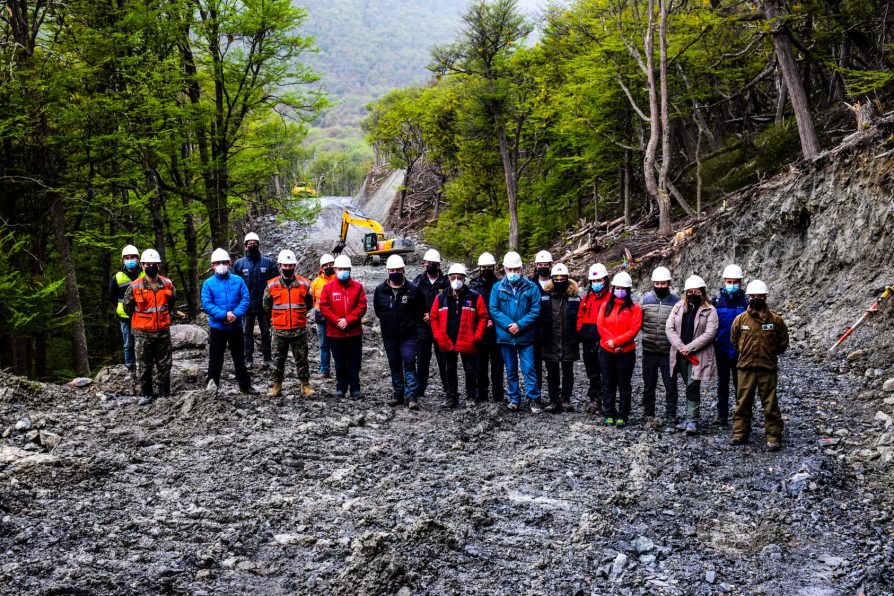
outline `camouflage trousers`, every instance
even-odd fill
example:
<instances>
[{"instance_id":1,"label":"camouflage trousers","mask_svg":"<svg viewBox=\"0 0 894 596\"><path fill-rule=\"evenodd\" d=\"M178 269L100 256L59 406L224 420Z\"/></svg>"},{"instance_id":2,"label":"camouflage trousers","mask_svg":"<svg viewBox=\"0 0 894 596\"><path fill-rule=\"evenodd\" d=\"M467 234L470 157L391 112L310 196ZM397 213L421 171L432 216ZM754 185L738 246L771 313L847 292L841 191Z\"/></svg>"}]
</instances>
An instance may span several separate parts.
<instances>
[{"instance_id":1,"label":"camouflage trousers","mask_svg":"<svg viewBox=\"0 0 894 596\"><path fill-rule=\"evenodd\" d=\"M295 359L297 376L299 380L309 381L308 348L308 335L306 329L291 330L284 334L275 330L273 341L273 355L274 365L273 380L280 383L283 381L286 361L290 348Z\"/></svg>"},{"instance_id":2,"label":"camouflage trousers","mask_svg":"<svg viewBox=\"0 0 894 596\"><path fill-rule=\"evenodd\" d=\"M172 365L172 348L170 330L153 333L134 331L136 357L138 368L138 379L142 390L152 393L153 375L153 367L157 367L158 371L157 381L159 385L170 385L170 373Z\"/></svg>"}]
</instances>

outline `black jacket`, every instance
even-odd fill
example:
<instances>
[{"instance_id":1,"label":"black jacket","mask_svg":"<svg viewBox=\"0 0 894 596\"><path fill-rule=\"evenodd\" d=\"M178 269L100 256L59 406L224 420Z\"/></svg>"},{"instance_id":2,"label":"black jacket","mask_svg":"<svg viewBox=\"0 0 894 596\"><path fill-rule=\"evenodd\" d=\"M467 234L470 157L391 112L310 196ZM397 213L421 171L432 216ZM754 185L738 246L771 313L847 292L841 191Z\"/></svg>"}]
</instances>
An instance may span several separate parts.
<instances>
[{"instance_id":1,"label":"black jacket","mask_svg":"<svg viewBox=\"0 0 894 596\"><path fill-rule=\"evenodd\" d=\"M556 293L551 281L546 288L546 292L542 298L539 319L539 332L538 337L541 347L542 360L552 362L564 362L575 361L579 359L579 347L580 339L576 329L578 312L581 300L578 294L578 285L573 280L569 280L567 291L561 295Z\"/></svg>"},{"instance_id":2,"label":"black jacket","mask_svg":"<svg viewBox=\"0 0 894 596\"><path fill-rule=\"evenodd\" d=\"M488 283L479 276L469 284L469 288L482 296L486 307L490 304L491 293L494 286L499 282L499 278L495 278L493 283ZM492 325L486 329L484 339L481 343L482 346L491 346L496 344L496 328Z\"/></svg>"},{"instance_id":3,"label":"black jacket","mask_svg":"<svg viewBox=\"0 0 894 596\"><path fill-rule=\"evenodd\" d=\"M431 308L438 293L448 288L449 284L447 276L442 274L434 282L430 282L426 273L422 273L416 277L413 283L418 289L424 298L425 313L430 312ZM418 328L418 339L433 340L433 335L430 325L420 320Z\"/></svg>"},{"instance_id":4,"label":"black jacket","mask_svg":"<svg viewBox=\"0 0 894 596\"><path fill-rule=\"evenodd\" d=\"M424 297L415 284L406 281L396 292L389 286L387 280L375 288L373 299L373 308L380 322L381 334L384 339L407 339L417 336L424 312Z\"/></svg>"},{"instance_id":5,"label":"black jacket","mask_svg":"<svg viewBox=\"0 0 894 596\"><path fill-rule=\"evenodd\" d=\"M260 255L257 259L253 259L247 255L236 261L233 267L233 272L242 277L248 288L250 297L250 303L248 313L258 313L263 312L262 303L263 295L268 281L280 275L275 261L268 256Z\"/></svg>"}]
</instances>

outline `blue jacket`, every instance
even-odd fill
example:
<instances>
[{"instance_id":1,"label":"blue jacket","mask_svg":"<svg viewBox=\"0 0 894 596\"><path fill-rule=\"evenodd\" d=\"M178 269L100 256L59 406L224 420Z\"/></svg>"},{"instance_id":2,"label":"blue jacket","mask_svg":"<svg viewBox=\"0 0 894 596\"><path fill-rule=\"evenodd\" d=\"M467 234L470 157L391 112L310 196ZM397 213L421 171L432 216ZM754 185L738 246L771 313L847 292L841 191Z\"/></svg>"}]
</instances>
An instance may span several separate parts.
<instances>
[{"instance_id":1,"label":"blue jacket","mask_svg":"<svg viewBox=\"0 0 894 596\"><path fill-rule=\"evenodd\" d=\"M714 299L719 321L719 327L714 342L716 353L726 354L729 359L737 359L738 353L733 347L730 338L730 331L735 318L747 309L748 301L744 291L740 289L730 295L724 288Z\"/></svg>"},{"instance_id":2,"label":"blue jacket","mask_svg":"<svg viewBox=\"0 0 894 596\"><path fill-rule=\"evenodd\" d=\"M528 279L522 276L517 284L513 287L505 276L492 289L489 306L490 315L495 324L498 344L519 345L532 345L537 337L538 327L537 323L541 306L541 295L540 288ZM515 336L509 333L508 328L511 323L517 323L521 329Z\"/></svg>"},{"instance_id":3,"label":"blue jacket","mask_svg":"<svg viewBox=\"0 0 894 596\"><path fill-rule=\"evenodd\" d=\"M250 297L249 313L255 313L262 312L262 302L264 291L269 280L278 276L279 272L275 262L272 258L260 254L258 259L254 260L247 256L238 259L233 266L232 272L241 276L248 288Z\"/></svg>"},{"instance_id":4,"label":"blue jacket","mask_svg":"<svg viewBox=\"0 0 894 596\"><path fill-rule=\"evenodd\" d=\"M221 277L215 274L205 280L202 286L201 295L202 307L208 316L210 327L220 330L231 330L242 324L242 318L248 311L250 299L248 289L241 277L231 274ZM231 323L225 323L228 310L238 317Z\"/></svg>"}]
</instances>

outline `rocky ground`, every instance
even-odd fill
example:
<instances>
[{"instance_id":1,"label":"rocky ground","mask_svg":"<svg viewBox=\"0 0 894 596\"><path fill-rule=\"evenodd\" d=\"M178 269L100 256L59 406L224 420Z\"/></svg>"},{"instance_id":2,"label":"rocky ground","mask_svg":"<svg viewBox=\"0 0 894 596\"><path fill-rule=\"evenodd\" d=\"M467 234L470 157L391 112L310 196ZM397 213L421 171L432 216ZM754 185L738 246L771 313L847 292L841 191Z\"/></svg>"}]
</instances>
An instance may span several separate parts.
<instances>
[{"instance_id":1,"label":"rocky ground","mask_svg":"<svg viewBox=\"0 0 894 596\"><path fill-rule=\"evenodd\" d=\"M202 389L205 366L201 329L179 330L173 400L137 408L123 367L112 367L81 388L36 384L17 377L0 376L0 593L216 593L759 594L894 594L894 485L894 379L894 369L861 368L859 354L849 362L827 364L800 343L783 359L780 392L787 425L782 453L767 452L759 429L747 448L728 447L729 430L708 424L693 438L641 422L639 371L635 374L634 424L625 430L607 428L584 410L560 415L513 413L495 403L440 412L441 393L433 390L417 412L386 407L391 385L373 319L364 345L364 400L335 400L333 382L315 378L316 399L300 399L294 379L287 382L283 400L239 395L232 379L215 398ZM358 266L354 274L370 290L384 275L382 267ZM713 386L704 387L703 417L711 420ZM276 243L293 237L287 227L267 233ZM308 244L303 256L309 264L319 250ZM253 371L259 389L269 386L260 371ZM574 398L579 404L587 388L578 382Z\"/></svg>"}]
</instances>

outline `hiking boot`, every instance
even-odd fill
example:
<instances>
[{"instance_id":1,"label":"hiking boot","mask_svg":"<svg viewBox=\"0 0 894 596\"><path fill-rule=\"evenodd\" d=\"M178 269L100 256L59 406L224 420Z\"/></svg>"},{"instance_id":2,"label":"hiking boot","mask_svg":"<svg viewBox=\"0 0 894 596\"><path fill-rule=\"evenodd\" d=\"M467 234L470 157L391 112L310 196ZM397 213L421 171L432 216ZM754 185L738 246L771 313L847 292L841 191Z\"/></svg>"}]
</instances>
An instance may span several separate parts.
<instances>
[{"instance_id":1,"label":"hiking boot","mask_svg":"<svg viewBox=\"0 0 894 596\"><path fill-rule=\"evenodd\" d=\"M332 378L331 372L329 371L322 371L320 374L322 379L328 379Z\"/></svg>"},{"instance_id":2,"label":"hiking boot","mask_svg":"<svg viewBox=\"0 0 894 596\"><path fill-rule=\"evenodd\" d=\"M544 409L544 411L551 413L561 412L561 406L557 404L550 402Z\"/></svg>"},{"instance_id":3,"label":"hiking boot","mask_svg":"<svg viewBox=\"0 0 894 596\"><path fill-rule=\"evenodd\" d=\"M675 426L676 430L683 432L687 431L688 425L688 424L686 420L682 420Z\"/></svg>"},{"instance_id":4,"label":"hiking boot","mask_svg":"<svg viewBox=\"0 0 894 596\"><path fill-rule=\"evenodd\" d=\"M402 397L394 396L388 401L387 405L391 407L396 407L404 404L404 400Z\"/></svg>"},{"instance_id":5,"label":"hiking boot","mask_svg":"<svg viewBox=\"0 0 894 596\"><path fill-rule=\"evenodd\" d=\"M160 398L165 399L171 399L170 383L159 383L159 390Z\"/></svg>"},{"instance_id":6,"label":"hiking boot","mask_svg":"<svg viewBox=\"0 0 894 596\"><path fill-rule=\"evenodd\" d=\"M418 402L414 399L410 399L407 404L409 410L418 410L419 408Z\"/></svg>"},{"instance_id":7,"label":"hiking boot","mask_svg":"<svg viewBox=\"0 0 894 596\"><path fill-rule=\"evenodd\" d=\"M153 403L155 399L153 395L143 395L139 398L137 406L144 406Z\"/></svg>"},{"instance_id":8,"label":"hiking boot","mask_svg":"<svg viewBox=\"0 0 894 596\"><path fill-rule=\"evenodd\" d=\"M337 399L341 399L345 398L345 392L342 390L336 390L335 395L335 396Z\"/></svg>"},{"instance_id":9,"label":"hiking boot","mask_svg":"<svg viewBox=\"0 0 894 596\"><path fill-rule=\"evenodd\" d=\"M573 412L575 411L575 407L573 405L570 401L567 401L562 403L562 410L565 412Z\"/></svg>"},{"instance_id":10,"label":"hiking boot","mask_svg":"<svg viewBox=\"0 0 894 596\"><path fill-rule=\"evenodd\" d=\"M212 379L209 379L205 389L213 394L217 394L219 390L218 384Z\"/></svg>"},{"instance_id":11,"label":"hiking boot","mask_svg":"<svg viewBox=\"0 0 894 596\"><path fill-rule=\"evenodd\" d=\"M733 437L729 442L730 447L731 446L743 446L747 444L748 443L748 439L743 437Z\"/></svg>"},{"instance_id":12,"label":"hiking boot","mask_svg":"<svg viewBox=\"0 0 894 596\"><path fill-rule=\"evenodd\" d=\"M686 424L685 433L688 435L695 435L698 433L697 424L695 421L688 421Z\"/></svg>"},{"instance_id":13,"label":"hiking boot","mask_svg":"<svg viewBox=\"0 0 894 596\"><path fill-rule=\"evenodd\" d=\"M724 417L719 417L714 421L717 426L725 428L728 427L728 419Z\"/></svg>"},{"instance_id":14,"label":"hiking boot","mask_svg":"<svg viewBox=\"0 0 894 596\"><path fill-rule=\"evenodd\" d=\"M442 410L451 410L457 407L458 405L458 399L450 400L448 399L441 407Z\"/></svg>"},{"instance_id":15,"label":"hiking boot","mask_svg":"<svg viewBox=\"0 0 894 596\"><path fill-rule=\"evenodd\" d=\"M249 358L245 358L244 362L246 369L251 369L253 366L253 359Z\"/></svg>"},{"instance_id":16,"label":"hiking boot","mask_svg":"<svg viewBox=\"0 0 894 596\"><path fill-rule=\"evenodd\" d=\"M511 411L517 411L519 408L519 404L516 402L509 402L507 405L507 409Z\"/></svg>"},{"instance_id":17,"label":"hiking boot","mask_svg":"<svg viewBox=\"0 0 894 596\"><path fill-rule=\"evenodd\" d=\"M606 417L603 422L605 426L606 425L609 426L613 426L615 423L615 419L612 417Z\"/></svg>"},{"instance_id":18,"label":"hiking boot","mask_svg":"<svg viewBox=\"0 0 894 596\"><path fill-rule=\"evenodd\" d=\"M249 386L244 388L240 388L240 393L246 395L259 395L260 391L254 387L250 385Z\"/></svg>"},{"instance_id":19,"label":"hiking boot","mask_svg":"<svg viewBox=\"0 0 894 596\"><path fill-rule=\"evenodd\" d=\"M533 400L530 404L530 410L532 414L539 414L543 411L538 402L534 401Z\"/></svg>"},{"instance_id":20,"label":"hiking boot","mask_svg":"<svg viewBox=\"0 0 894 596\"><path fill-rule=\"evenodd\" d=\"M615 426L621 428L625 427L628 425L627 421L623 418L616 418L615 421Z\"/></svg>"},{"instance_id":21,"label":"hiking boot","mask_svg":"<svg viewBox=\"0 0 894 596\"><path fill-rule=\"evenodd\" d=\"M268 397L280 397L282 394L282 382L273 382L271 388L267 394Z\"/></svg>"},{"instance_id":22,"label":"hiking boot","mask_svg":"<svg viewBox=\"0 0 894 596\"><path fill-rule=\"evenodd\" d=\"M364 397L362 392L358 390L357 391L353 391L350 393L350 397L355 400L360 400Z\"/></svg>"},{"instance_id":23,"label":"hiking boot","mask_svg":"<svg viewBox=\"0 0 894 596\"><path fill-rule=\"evenodd\" d=\"M309 382L309 380L300 380L300 389L302 396L308 398L314 396L316 392L312 387Z\"/></svg>"},{"instance_id":24,"label":"hiking boot","mask_svg":"<svg viewBox=\"0 0 894 596\"><path fill-rule=\"evenodd\" d=\"M767 442L767 450L774 452L781 450L781 445L779 441L774 439L769 439Z\"/></svg>"}]
</instances>

